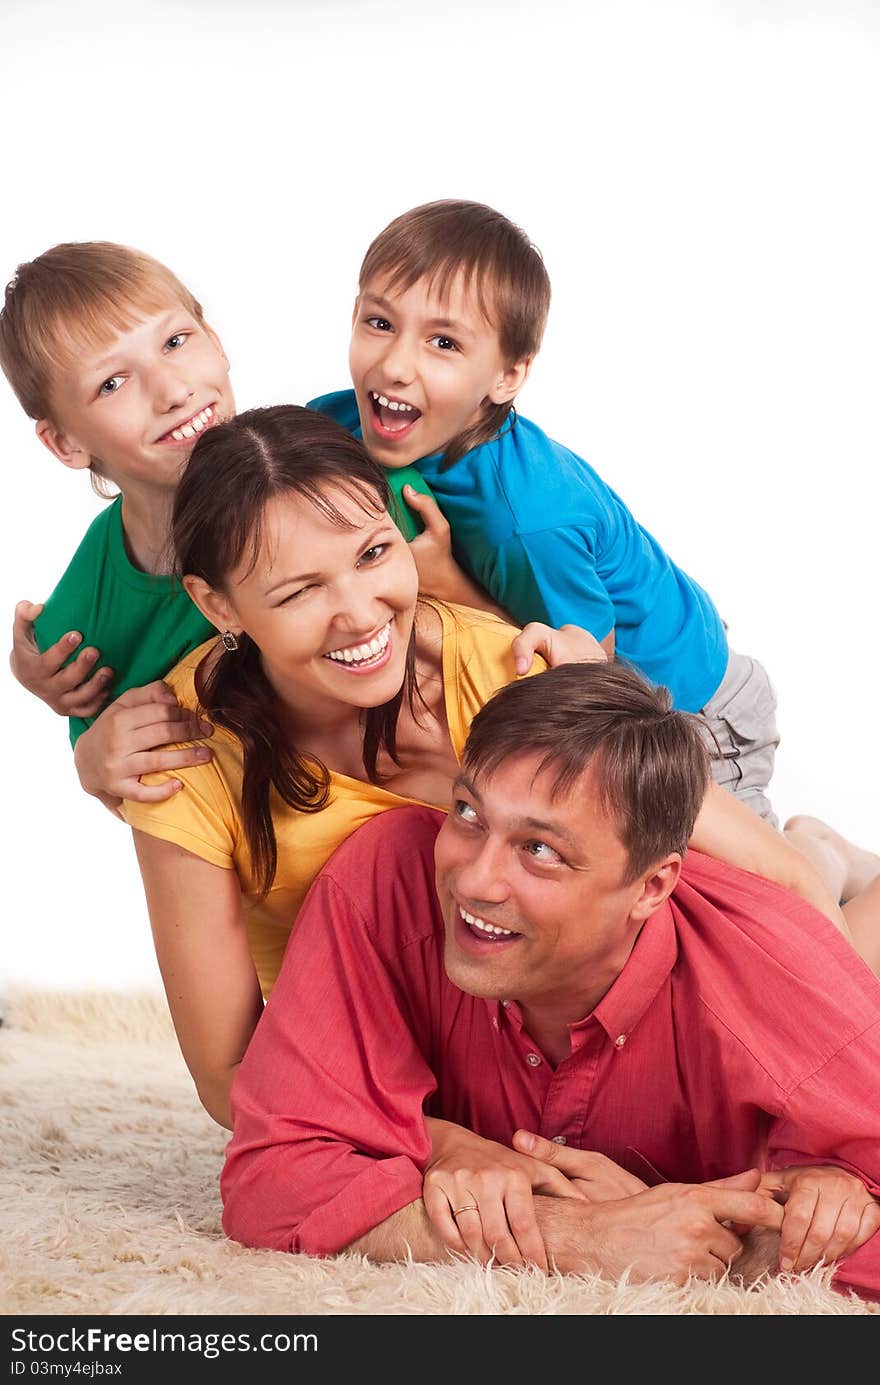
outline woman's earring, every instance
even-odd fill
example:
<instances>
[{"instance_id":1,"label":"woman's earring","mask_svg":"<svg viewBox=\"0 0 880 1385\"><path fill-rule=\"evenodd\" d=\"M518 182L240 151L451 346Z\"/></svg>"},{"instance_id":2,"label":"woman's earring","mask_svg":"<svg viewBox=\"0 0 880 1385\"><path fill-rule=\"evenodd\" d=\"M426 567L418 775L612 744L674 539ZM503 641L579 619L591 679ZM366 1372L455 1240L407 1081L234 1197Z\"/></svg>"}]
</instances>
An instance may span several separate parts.
<instances>
[{"instance_id":1,"label":"woman's earring","mask_svg":"<svg viewBox=\"0 0 880 1385\"><path fill-rule=\"evenodd\" d=\"M222 633L221 638L224 649L229 652L236 652L239 648L239 642L236 636L231 631L227 630Z\"/></svg>"}]
</instances>

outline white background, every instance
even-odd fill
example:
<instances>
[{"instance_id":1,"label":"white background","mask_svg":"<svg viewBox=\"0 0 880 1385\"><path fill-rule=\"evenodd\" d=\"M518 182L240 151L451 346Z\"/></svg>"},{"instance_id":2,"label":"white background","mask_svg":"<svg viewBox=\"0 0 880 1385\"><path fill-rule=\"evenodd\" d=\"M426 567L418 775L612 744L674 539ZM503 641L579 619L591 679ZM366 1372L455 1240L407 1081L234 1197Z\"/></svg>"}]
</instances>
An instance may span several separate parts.
<instances>
[{"instance_id":1,"label":"white background","mask_svg":"<svg viewBox=\"0 0 880 1385\"><path fill-rule=\"evenodd\" d=\"M369 239L398 212L439 196L462 196L493 203L525 227L544 253L555 291L549 331L521 410L591 460L671 553L715 598L737 647L763 658L778 688L783 736L773 797L782 816L808 810L880 849L875 695L879 669L875 591L878 482L880 17L872 3L710 0L689 4L490 0L291 0L144 0L137 5L5 0L2 10L0 277L59 240L102 238L130 243L169 263L202 301L230 354L240 407L292 401L346 385L347 330L358 266ZM78 790L62 722L4 673L4 979L23 985L158 986L129 832ZM5 382L0 381L0 439L4 469L2 619L10 623L15 599L47 596L99 504L82 475L67 472L40 447Z\"/></svg>"}]
</instances>

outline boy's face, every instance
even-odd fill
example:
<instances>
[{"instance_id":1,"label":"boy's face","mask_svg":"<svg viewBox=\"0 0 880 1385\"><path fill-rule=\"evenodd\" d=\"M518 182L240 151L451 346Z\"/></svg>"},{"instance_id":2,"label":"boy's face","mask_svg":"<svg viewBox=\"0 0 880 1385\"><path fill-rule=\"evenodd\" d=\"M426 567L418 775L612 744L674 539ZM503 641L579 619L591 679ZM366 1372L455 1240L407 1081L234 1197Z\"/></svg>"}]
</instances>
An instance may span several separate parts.
<instances>
[{"instance_id":1,"label":"boy's face","mask_svg":"<svg viewBox=\"0 0 880 1385\"><path fill-rule=\"evenodd\" d=\"M81 350L72 365L54 370L49 389L53 418L38 422L37 433L55 455L74 468L86 467L94 457L102 473L122 489L173 490L200 432L235 413L227 360L214 332L180 305L141 318L130 329L111 335L102 348Z\"/></svg>"},{"instance_id":2,"label":"boy's face","mask_svg":"<svg viewBox=\"0 0 880 1385\"><path fill-rule=\"evenodd\" d=\"M388 467L401 467L444 449L455 436L478 422L489 405L510 402L526 378L530 362L508 363L503 356L496 328L486 320L475 297L459 276L443 299L438 298L425 278L403 291L391 288L387 279L367 281L355 305L350 352L350 366L366 448L377 462Z\"/></svg>"}]
</instances>

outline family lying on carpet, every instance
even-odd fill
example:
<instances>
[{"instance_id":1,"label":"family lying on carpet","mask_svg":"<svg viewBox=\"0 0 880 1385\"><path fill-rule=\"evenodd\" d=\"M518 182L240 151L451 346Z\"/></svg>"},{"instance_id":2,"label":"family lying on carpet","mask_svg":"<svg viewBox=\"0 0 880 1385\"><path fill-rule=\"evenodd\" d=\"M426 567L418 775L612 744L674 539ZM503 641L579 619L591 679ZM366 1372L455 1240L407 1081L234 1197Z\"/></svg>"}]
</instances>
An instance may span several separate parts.
<instances>
[{"instance_id":1,"label":"family lying on carpet","mask_svg":"<svg viewBox=\"0 0 880 1385\"><path fill-rule=\"evenodd\" d=\"M469 1251L483 1260L650 1278L717 1277L749 1248L750 1273L839 1261L835 1282L880 1299L880 862L812 817L778 828L766 795L777 739L773 690L759 663L731 650L711 597L676 565L593 470L512 408L542 340L551 290L541 257L519 228L481 204L444 201L406 212L375 238L361 267L350 354L353 390L236 415L225 354L196 300L170 271L144 254L105 242L59 245L17 270L0 313L0 364L43 442L61 461L120 493L93 523L46 606L18 605L11 662L17 678L69 721L80 782L132 826L165 988L182 1051L207 1111L233 1131L222 1179L226 1231L242 1243L327 1255L351 1248L381 1260Z\"/></svg>"}]
</instances>

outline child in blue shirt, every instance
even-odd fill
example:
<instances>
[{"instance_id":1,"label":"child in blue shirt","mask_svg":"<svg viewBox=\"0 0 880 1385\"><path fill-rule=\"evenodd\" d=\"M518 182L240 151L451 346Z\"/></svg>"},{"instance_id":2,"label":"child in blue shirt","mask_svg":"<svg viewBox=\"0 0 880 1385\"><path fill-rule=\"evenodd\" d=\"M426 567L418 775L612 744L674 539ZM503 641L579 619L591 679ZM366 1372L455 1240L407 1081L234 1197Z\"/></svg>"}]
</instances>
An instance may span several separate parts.
<instances>
[{"instance_id":1,"label":"child in blue shirt","mask_svg":"<svg viewBox=\"0 0 880 1385\"><path fill-rule=\"evenodd\" d=\"M324 396L311 403L361 435L373 458L391 470L413 465L428 483L450 527L451 555L443 550L443 532L434 524L414 545L423 587L449 599L461 599L452 556L517 623L579 624L600 640L608 653L631 661L654 681L670 688L676 708L700 714L712 735L713 777L773 824L776 820L766 794L776 746L775 696L762 665L729 649L723 623L707 591L679 567L588 463L516 413L512 405L541 343L550 301L550 282L540 254L521 230L499 213L480 204L450 200L431 203L399 216L371 243L361 268L350 350L353 390ZM431 506L404 489L404 495L426 520Z\"/></svg>"}]
</instances>

